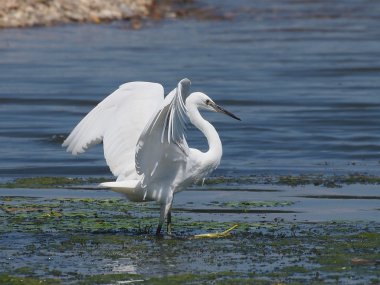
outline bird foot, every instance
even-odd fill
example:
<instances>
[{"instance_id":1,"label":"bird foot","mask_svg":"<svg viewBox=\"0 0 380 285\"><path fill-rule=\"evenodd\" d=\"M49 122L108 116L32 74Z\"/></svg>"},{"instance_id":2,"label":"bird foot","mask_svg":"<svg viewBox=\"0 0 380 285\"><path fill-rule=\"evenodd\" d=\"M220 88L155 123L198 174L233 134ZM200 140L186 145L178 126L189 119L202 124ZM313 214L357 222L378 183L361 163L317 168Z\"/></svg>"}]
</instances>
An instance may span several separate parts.
<instances>
[{"instance_id":1,"label":"bird foot","mask_svg":"<svg viewBox=\"0 0 380 285\"><path fill-rule=\"evenodd\" d=\"M211 233L202 234L194 235L194 238L221 238L229 236L231 231L238 227L240 225L236 224L235 225L223 232Z\"/></svg>"}]
</instances>

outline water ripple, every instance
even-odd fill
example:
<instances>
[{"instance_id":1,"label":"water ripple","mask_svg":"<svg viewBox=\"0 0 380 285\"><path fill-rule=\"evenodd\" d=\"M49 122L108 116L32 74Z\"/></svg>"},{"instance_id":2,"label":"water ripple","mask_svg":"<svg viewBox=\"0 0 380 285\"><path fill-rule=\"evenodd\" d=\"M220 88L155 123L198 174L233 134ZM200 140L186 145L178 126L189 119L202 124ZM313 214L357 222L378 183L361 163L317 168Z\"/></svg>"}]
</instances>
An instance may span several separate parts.
<instances>
[{"instance_id":1,"label":"water ripple","mask_svg":"<svg viewBox=\"0 0 380 285\"><path fill-rule=\"evenodd\" d=\"M65 137L81 118L101 100L124 82L139 80L161 82L169 92L182 77L189 77L193 83L192 88L207 93L217 102L243 119L239 123L217 114L205 114L206 118L215 124L224 145L224 157L216 175L236 175L268 172L273 173L354 171L379 172L380 150L380 66L377 60L380 54L379 25L380 2L363 0L323 1L255 1L243 0L222 2L208 1L233 14L230 21L165 21L138 31L124 30L121 23L106 25L76 25L17 30L2 30L0 34L0 144L0 176L57 175L109 175L100 146L79 157L72 157L59 146ZM194 128L189 128L188 138L190 146L207 149L205 140Z\"/></svg>"}]
</instances>

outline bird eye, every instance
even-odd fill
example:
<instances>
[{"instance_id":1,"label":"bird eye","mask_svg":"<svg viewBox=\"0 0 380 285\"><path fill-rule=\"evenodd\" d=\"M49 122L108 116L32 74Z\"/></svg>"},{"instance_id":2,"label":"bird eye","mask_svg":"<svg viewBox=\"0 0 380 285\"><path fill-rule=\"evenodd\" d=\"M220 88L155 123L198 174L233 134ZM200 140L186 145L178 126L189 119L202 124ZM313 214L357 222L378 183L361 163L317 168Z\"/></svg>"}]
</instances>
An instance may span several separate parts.
<instances>
[{"instance_id":1,"label":"bird eye","mask_svg":"<svg viewBox=\"0 0 380 285\"><path fill-rule=\"evenodd\" d=\"M208 99L204 102L208 105L210 104L210 100Z\"/></svg>"}]
</instances>

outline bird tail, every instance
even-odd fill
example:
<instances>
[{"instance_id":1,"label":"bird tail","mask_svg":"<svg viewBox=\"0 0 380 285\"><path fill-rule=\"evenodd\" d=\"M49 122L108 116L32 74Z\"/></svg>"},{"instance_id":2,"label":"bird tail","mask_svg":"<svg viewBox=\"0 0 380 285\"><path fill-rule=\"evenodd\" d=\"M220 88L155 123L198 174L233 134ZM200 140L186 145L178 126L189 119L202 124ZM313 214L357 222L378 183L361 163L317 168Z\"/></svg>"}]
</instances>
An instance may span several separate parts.
<instances>
[{"instance_id":1,"label":"bird tail","mask_svg":"<svg viewBox=\"0 0 380 285\"><path fill-rule=\"evenodd\" d=\"M144 191L141 189L140 184L140 180L125 180L121 181L106 182L99 184L100 187L104 187L109 188L113 191L126 195L128 199L134 202L143 202L144 200Z\"/></svg>"}]
</instances>

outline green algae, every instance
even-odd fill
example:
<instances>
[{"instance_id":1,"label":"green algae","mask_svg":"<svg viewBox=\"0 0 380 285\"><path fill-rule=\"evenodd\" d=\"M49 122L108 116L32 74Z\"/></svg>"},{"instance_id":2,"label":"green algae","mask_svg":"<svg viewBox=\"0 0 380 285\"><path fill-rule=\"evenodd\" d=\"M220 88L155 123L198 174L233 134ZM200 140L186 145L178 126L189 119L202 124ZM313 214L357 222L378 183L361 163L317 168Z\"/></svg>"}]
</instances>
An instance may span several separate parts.
<instances>
[{"instance_id":1,"label":"green algae","mask_svg":"<svg viewBox=\"0 0 380 285\"><path fill-rule=\"evenodd\" d=\"M380 177L376 176L372 176L364 174L352 174L342 179L341 183L350 184L359 184L357 183L364 184L380 184Z\"/></svg>"},{"instance_id":2,"label":"green algae","mask_svg":"<svg viewBox=\"0 0 380 285\"><path fill-rule=\"evenodd\" d=\"M117 284L118 282L123 283L127 283L132 284L139 283L144 280L141 275L135 274L128 274L122 273L124 274L101 274L89 276L87 276L82 280L75 284L82 285L103 284Z\"/></svg>"},{"instance_id":3,"label":"green algae","mask_svg":"<svg viewBox=\"0 0 380 285\"><path fill-rule=\"evenodd\" d=\"M317 223L297 221L291 222L278 218L261 220L243 219L237 215L236 220L228 222L224 219L199 221L196 215L186 216L192 210L175 212L173 235L159 238L154 236L154 229L157 223L159 212L156 204L133 204L124 199L72 198L57 199L47 198L2 197L0 201L0 266L3 278L14 278L7 283L0 278L0 284L56 284L60 281L47 283L59 277L63 284L121 284L125 282L148 284L303 284L344 283L348 282L361 284L376 283L380 276L377 262L380 258L380 225L373 222L347 222L337 221ZM214 206L242 209L257 207L289 207L294 202L282 201L249 201L211 202ZM194 234L223 231L231 227L235 222L241 224L230 236L222 239L202 240L190 239ZM354 259L375 261L355 265ZM12 263L1 262L11 257Z\"/></svg>"},{"instance_id":4,"label":"green algae","mask_svg":"<svg viewBox=\"0 0 380 285\"><path fill-rule=\"evenodd\" d=\"M324 245L324 250L323 255L315 256L315 261L323 266L325 271L345 271L352 268L352 258L359 258L367 260L380 260L380 232L368 232L365 232L340 236L335 236L333 241L330 237L326 239ZM351 254L355 252L355 255Z\"/></svg>"},{"instance_id":5,"label":"green algae","mask_svg":"<svg viewBox=\"0 0 380 285\"><path fill-rule=\"evenodd\" d=\"M230 201L232 202L214 203L212 204L217 204L223 207L232 208L237 208L242 209L251 208L272 207L281 207L290 206L294 204L296 202L290 201Z\"/></svg>"},{"instance_id":6,"label":"green algae","mask_svg":"<svg viewBox=\"0 0 380 285\"><path fill-rule=\"evenodd\" d=\"M24 202L18 198L17 200L7 199L0 202L0 217L5 217L0 222L0 233L10 230L16 231L20 229L24 231L39 232L45 232L50 230L59 231L72 231L76 232L85 231L94 233L105 232L116 232L146 234L152 233L158 221L158 208L153 205L131 203L124 199L81 199L75 198L67 199L46 199L24 198ZM205 223L189 220L188 218L174 217L174 230L177 229L181 231L200 231L207 230L222 231L226 230L226 224L222 222L212 221ZM290 202L253 202L248 203L243 202L227 204L222 206L237 208L242 207L243 212L249 207L260 207L283 206L290 205ZM258 225L264 228L274 227L276 226L262 223ZM178 209L173 209L177 213ZM189 210L195 212L198 210ZM228 225L230 228L233 224Z\"/></svg>"},{"instance_id":7,"label":"green algae","mask_svg":"<svg viewBox=\"0 0 380 285\"><path fill-rule=\"evenodd\" d=\"M0 184L0 188L28 188L32 189L39 188L51 188L64 187L76 185L93 184L97 184L108 180L104 178L78 178L56 177L28 177L26 178L18 178L13 181L5 183Z\"/></svg>"},{"instance_id":8,"label":"green algae","mask_svg":"<svg viewBox=\"0 0 380 285\"><path fill-rule=\"evenodd\" d=\"M354 174L342 175L341 176L335 175L310 174L298 175L274 176L265 176L253 175L237 177L229 177L225 176L215 177L210 177L201 182L197 185L217 185L221 184L228 185L270 184L274 185L299 186L310 185L327 187L332 188L341 187L342 185L359 184L380 184L380 177L361 173L352 173ZM65 187L97 184L107 181L113 178L84 177L80 178L54 177L28 177L26 178L18 178L12 181L5 183L0 183L0 188L28 188L32 189L41 188L60 188Z\"/></svg>"},{"instance_id":9,"label":"green algae","mask_svg":"<svg viewBox=\"0 0 380 285\"><path fill-rule=\"evenodd\" d=\"M56 285L61 284L60 280L50 278L46 279L42 279L30 277L23 277L10 275L8 274L0 273L0 284L15 285Z\"/></svg>"},{"instance_id":10,"label":"green algae","mask_svg":"<svg viewBox=\"0 0 380 285\"><path fill-rule=\"evenodd\" d=\"M216 272L205 274L197 273L193 273L175 274L167 276L161 277L155 277L147 279L143 284L161 285L192 284L247 284L270 284L269 282L251 277L241 278L239 272L227 271L225 272Z\"/></svg>"},{"instance_id":11,"label":"green algae","mask_svg":"<svg viewBox=\"0 0 380 285\"><path fill-rule=\"evenodd\" d=\"M278 182L280 184L292 186L309 185L321 186L330 187L341 187L341 185L360 184L380 184L380 177L376 176L373 176L365 174L348 174L350 175L338 176L309 175L287 176L280 176Z\"/></svg>"},{"instance_id":12,"label":"green algae","mask_svg":"<svg viewBox=\"0 0 380 285\"><path fill-rule=\"evenodd\" d=\"M100 272L96 274L83 272L76 276L73 271L65 272L64 260L55 261L61 264L59 272L47 268L41 276L40 266L34 266L8 268L8 273L14 276L26 274L41 279L46 275L50 278L60 276L63 283L87 284L116 284L127 281L132 283L153 284L236 284L273 284L273 280L278 283L301 284L315 282L333 282L337 276L342 281L355 275L356 280L375 280L380 276L375 266L353 266L351 262L353 258L358 257L378 260L380 256L379 225L375 223L360 224L350 223L297 223L295 228L293 223L277 220L257 224L245 223L228 238L199 240L189 239L198 226L207 229L207 222L193 221L194 227L184 227L183 233L162 238L157 238L153 235L140 235L136 233L112 232L114 231L96 232L87 228L75 228L69 232L63 227L57 227L57 232L45 232L44 235L35 234L21 225L16 227L27 245L29 237L34 237L27 246L19 250L19 255L36 259L47 254L52 257L65 253L70 264L75 261L97 267ZM102 261L120 263L127 259L129 263L140 269L139 273L109 273ZM167 273L163 276L155 270L156 265L161 263ZM229 223L219 222L220 228L227 228ZM109 217L109 222L114 223L118 218ZM186 224L179 219L178 223L181 227ZM42 240L44 242L34 242L35 238ZM2 249L8 251L6 243Z\"/></svg>"},{"instance_id":13,"label":"green algae","mask_svg":"<svg viewBox=\"0 0 380 285\"><path fill-rule=\"evenodd\" d=\"M225 222L203 222L176 217L175 222L176 228L181 230L174 235L159 240L149 231L143 234L137 228L155 225L157 220L150 207L139 208L131 205L123 199L65 199L59 200L18 198L14 199L2 199L14 210L2 213L0 238L5 241L2 245L3 252L9 251L13 246L12 242L7 245L7 234L17 233L25 238L25 246L18 250L17 255L23 255L37 259L46 255L64 254L75 260L87 261L93 266L98 266L102 272L102 260L115 261L129 259L140 268L150 267L162 258L168 262L169 275L158 277L145 270L140 274L103 272L99 274L83 273L74 276L72 271L67 272L64 265L53 268L47 268L42 274L40 268L32 265L24 266L8 266L7 278L14 278L7 284L27 284L20 283L24 275L33 276L29 283L42 281L49 285L47 278L61 277L64 283L76 280L76 284L115 284L120 281L128 281L145 284L195 284L212 282L214 284L272 284L267 280L275 280L295 284L319 280L329 282L338 276L340 281L353 275L360 280L377 280L379 273L374 265L360 267L352 265L352 259L357 258L372 260L380 260L380 237L378 224L333 222L327 223L290 223L280 219L269 221L241 223L231 236L220 240L193 240L189 239L193 234L202 231L218 231L227 229L232 225ZM202 264L194 274L187 273L193 270L192 265L198 263ZM171 271L170 263L178 265L176 270ZM145 225L138 224L143 215ZM28 207L29 211L22 211L23 207ZM35 243L35 239L44 241Z\"/></svg>"},{"instance_id":14,"label":"green algae","mask_svg":"<svg viewBox=\"0 0 380 285\"><path fill-rule=\"evenodd\" d=\"M274 284L268 280L251 277L242 278L240 273L229 271L227 272L221 272L204 274L198 273L192 273L174 274L166 276L147 278L138 274L128 274L124 273L120 274L103 274L88 276L76 283L80 285L101 284L140 284L163 285L192 284L221 284L219 285L228 284L254 284L265 285Z\"/></svg>"},{"instance_id":15,"label":"green algae","mask_svg":"<svg viewBox=\"0 0 380 285\"><path fill-rule=\"evenodd\" d=\"M334 177L329 177L306 175L292 176L288 175L290 176L280 176L277 183L283 185L291 186L293 187L297 186L310 185L319 186L334 187L338 187L338 185L336 182L336 178Z\"/></svg>"},{"instance_id":16,"label":"green algae","mask_svg":"<svg viewBox=\"0 0 380 285\"><path fill-rule=\"evenodd\" d=\"M35 273L34 272L33 269L27 266L23 266L25 267L22 267L15 269L15 273L20 275L31 276Z\"/></svg>"},{"instance_id":17,"label":"green algae","mask_svg":"<svg viewBox=\"0 0 380 285\"><path fill-rule=\"evenodd\" d=\"M223 176L219 177L213 177L207 178L204 182L205 185L212 185L223 184L227 185L250 184L261 184L284 185L293 187L309 185L320 186L331 188L335 188L342 187L342 185L359 184L380 184L380 177L361 173L352 173L354 174L342 175L333 175L311 174L294 175L276 176L259 176L255 175L236 177L227 177Z\"/></svg>"},{"instance_id":18,"label":"green algae","mask_svg":"<svg viewBox=\"0 0 380 285\"><path fill-rule=\"evenodd\" d=\"M14 201L8 199L0 203L0 217L5 218L0 221L0 233L11 230L16 231L22 228L22 231L43 232L51 230L60 231L78 231L99 232L110 231L114 232L121 231L137 231L141 228L140 217L136 215L131 215L129 211L133 208L135 213L143 213L146 208L130 203L124 199L59 199L57 204L57 199L52 199L48 200L31 198L25 198L23 202L19 199ZM156 217L144 217L144 223L157 223Z\"/></svg>"}]
</instances>

